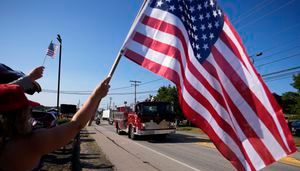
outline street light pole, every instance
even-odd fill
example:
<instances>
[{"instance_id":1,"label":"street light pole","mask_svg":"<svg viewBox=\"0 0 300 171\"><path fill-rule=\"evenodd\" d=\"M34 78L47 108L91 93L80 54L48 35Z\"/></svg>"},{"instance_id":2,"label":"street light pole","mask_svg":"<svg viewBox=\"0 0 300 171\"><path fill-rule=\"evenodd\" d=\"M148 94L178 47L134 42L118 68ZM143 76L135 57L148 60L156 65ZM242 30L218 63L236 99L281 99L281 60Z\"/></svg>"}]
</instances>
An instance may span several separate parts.
<instances>
[{"instance_id":1,"label":"street light pole","mask_svg":"<svg viewBox=\"0 0 300 171\"><path fill-rule=\"evenodd\" d=\"M59 61L58 76L58 81L57 96L57 108L59 115L60 113L59 103L60 91L60 78L61 66L61 62L62 46L62 40L60 35L58 33L57 35L57 39L60 44L59 57Z\"/></svg>"},{"instance_id":2,"label":"street light pole","mask_svg":"<svg viewBox=\"0 0 300 171\"><path fill-rule=\"evenodd\" d=\"M251 60L254 65L254 58L252 57L257 57L263 55L263 52L259 52L257 53L249 56L249 57Z\"/></svg>"}]
</instances>

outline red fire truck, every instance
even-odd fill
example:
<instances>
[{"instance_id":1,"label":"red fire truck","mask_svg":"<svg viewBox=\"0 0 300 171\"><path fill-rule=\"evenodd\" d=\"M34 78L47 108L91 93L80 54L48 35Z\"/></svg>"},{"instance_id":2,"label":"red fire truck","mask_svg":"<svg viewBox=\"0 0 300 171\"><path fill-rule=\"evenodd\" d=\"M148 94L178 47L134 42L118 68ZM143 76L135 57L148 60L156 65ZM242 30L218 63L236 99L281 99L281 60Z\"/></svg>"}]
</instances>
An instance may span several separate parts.
<instances>
[{"instance_id":1,"label":"red fire truck","mask_svg":"<svg viewBox=\"0 0 300 171\"><path fill-rule=\"evenodd\" d=\"M119 107L117 111L113 115L115 128L117 133L120 134L123 132L127 133L129 138L134 139L138 136L145 135L160 135L162 138L169 134L175 133L176 129L175 118L173 107L170 103L164 102L141 102L136 104L134 112L127 107Z\"/></svg>"}]
</instances>

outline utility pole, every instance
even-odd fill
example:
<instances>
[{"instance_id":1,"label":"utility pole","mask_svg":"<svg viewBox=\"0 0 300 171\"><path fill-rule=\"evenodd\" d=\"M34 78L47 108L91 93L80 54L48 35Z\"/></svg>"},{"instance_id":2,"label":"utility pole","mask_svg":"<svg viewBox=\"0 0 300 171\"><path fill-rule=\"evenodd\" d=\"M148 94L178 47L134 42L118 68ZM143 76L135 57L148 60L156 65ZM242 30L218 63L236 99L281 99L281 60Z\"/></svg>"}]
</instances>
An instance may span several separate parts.
<instances>
[{"instance_id":1,"label":"utility pole","mask_svg":"<svg viewBox=\"0 0 300 171\"><path fill-rule=\"evenodd\" d=\"M134 85L135 89L134 90L134 106L136 103L136 87L137 87L140 82L141 84L141 81L131 80L129 81L134 83L131 85Z\"/></svg>"},{"instance_id":2,"label":"utility pole","mask_svg":"<svg viewBox=\"0 0 300 171\"><path fill-rule=\"evenodd\" d=\"M110 99L109 108L110 110L111 108L112 97L108 98Z\"/></svg>"}]
</instances>

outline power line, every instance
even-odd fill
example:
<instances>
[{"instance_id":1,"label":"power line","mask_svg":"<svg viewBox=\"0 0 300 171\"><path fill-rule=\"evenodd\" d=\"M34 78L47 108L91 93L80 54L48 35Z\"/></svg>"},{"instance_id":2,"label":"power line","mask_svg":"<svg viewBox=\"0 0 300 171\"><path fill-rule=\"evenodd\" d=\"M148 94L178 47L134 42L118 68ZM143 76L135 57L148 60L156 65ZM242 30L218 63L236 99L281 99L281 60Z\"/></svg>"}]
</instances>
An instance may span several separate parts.
<instances>
[{"instance_id":1,"label":"power line","mask_svg":"<svg viewBox=\"0 0 300 171\"><path fill-rule=\"evenodd\" d=\"M274 63L285 60L291 58L298 57L296 56L300 55L300 53L292 55L282 58L269 62L258 65L255 67L259 67Z\"/></svg>"},{"instance_id":2,"label":"power line","mask_svg":"<svg viewBox=\"0 0 300 171\"><path fill-rule=\"evenodd\" d=\"M289 76L281 77L283 78L279 78L275 79L277 78L273 79L263 80L266 82L271 82L275 81L282 80L290 78L290 74Z\"/></svg>"},{"instance_id":3,"label":"power line","mask_svg":"<svg viewBox=\"0 0 300 171\"><path fill-rule=\"evenodd\" d=\"M291 50L295 50L296 47L300 47L300 45L296 45L298 46L295 46L291 48L279 51L269 55L261 57L261 58L255 60L255 62L263 60L266 58L278 55L279 54L281 54L287 52Z\"/></svg>"},{"instance_id":4,"label":"power line","mask_svg":"<svg viewBox=\"0 0 300 171\"><path fill-rule=\"evenodd\" d=\"M289 1L283 5L278 8L275 9L269 12L264 15L261 15L263 16L257 18L254 20L251 21L253 22L248 22L248 23L238 28L238 30L240 30L244 28L249 25L253 24L267 16L274 13L283 8L289 5L295 1L296 0L291 0Z\"/></svg>"},{"instance_id":5,"label":"power line","mask_svg":"<svg viewBox=\"0 0 300 171\"><path fill-rule=\"evenodd\" d=\"M300 38L300 37L296 37L294 39L285 41L286 42L281 42L269 48L265 49L259 52L265 53L274 50L272 49L277 49L281 47L285 47L295 42L300 40L299 38ZM253 54L251 55L248 56L254 56L255 58L255 54Z\"/></svg>"},{"instance_id":6,"label":"power line","mask_svg":"<svg viewBox=\"0 0 300 171\"><path fill-rule=\"evenodd\" d=\"M278 74L285 72L292 71L293 70L300 69L300 66L295 67L291 68L290 68L278 71L266 74L262 75L262 77L265 77L273 75Z\"/></svg>"},{"instance_id":7,"label":"power line","mask_svg":"<svg viewBox=\"0 0 300 171\"><path fill-rule=\"evenodd\" d=\"M246 18L253 14L255 12L263 8L267 5L271 4L274 0L268 1L269 0L266 0L262 1L256 5L252 8L250 9L245 13L241 15L235 20L233 20L233 24L236 24L240 22L241 20ZM266 2L268 3L265 3Z\"/></svg>"},{"instance_id":8,"label":"power line","mask_svg":"<svg viewBox=\"0 0 300 171\"><path fill-rule=\"evenodd\" d=\"M132 92L123 92L121 93L110 93L106 94L109 96L114 95L129 95L136 94ZM90 93L73 93L65 92L61 92L61 94L74 95L90 95ZM135 93L137 94L141 94L154 93L158 91L159 90L151 90L149 91L145 91L137 92ZM51 91L43 90L44 93L56 93L56 91Z\"/></svg>"}]
</instances>

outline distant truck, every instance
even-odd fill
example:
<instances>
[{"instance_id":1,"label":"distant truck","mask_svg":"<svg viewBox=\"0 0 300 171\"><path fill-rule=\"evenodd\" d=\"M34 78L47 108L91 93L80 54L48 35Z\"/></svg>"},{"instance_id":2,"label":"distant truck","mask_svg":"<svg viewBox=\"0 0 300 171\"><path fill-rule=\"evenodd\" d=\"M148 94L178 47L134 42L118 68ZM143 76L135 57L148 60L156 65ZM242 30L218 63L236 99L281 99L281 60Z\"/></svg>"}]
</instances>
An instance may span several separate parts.
<instances>
[{"instance_id":1,"label":"distant truck","mask_svg":"<svg viewBox=\"0 0 300 171\"><path fill-rule=\"evenodd\" d=\"M117 110L114 114L114 125L118 134L120 134L123 132L127 133L129 138L136 139L136 136L151 135L158 135L162 138L166 137L166 135L175 133L176 131L175 116L174 112L173 107L170 103L164 102L142 102L136 104L134 112L129 109L122 107Z\"/></svg>"},{"instance_id":2,"label":"distant truck","mask_svg":"<svg viewBox=\"0 0 300 171\"><path fill-rule=\"evenodd\" d=\"M77 106L72 104L61 104L60 106L60 110L61 114L65 117L70 118L77 112Z\"/></svg>"},{"instance_id":3,"label":"distant truck","mask_svg":"<svg viewBox=\"0 0 300 171\"><path fill-rule=\"evenodd\" d=\"M105 110L104 110L102 114L102 118L103 120L107 120L109 124L111 124L112 126L113 122L113 115L112 114L113 110L109 109Z\"/></svg>"}]
</instances>

